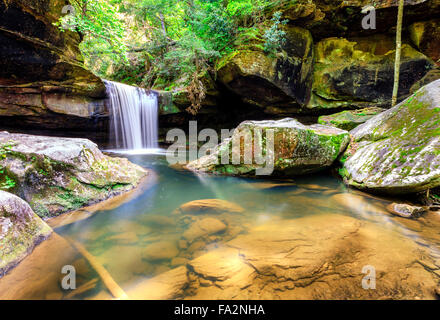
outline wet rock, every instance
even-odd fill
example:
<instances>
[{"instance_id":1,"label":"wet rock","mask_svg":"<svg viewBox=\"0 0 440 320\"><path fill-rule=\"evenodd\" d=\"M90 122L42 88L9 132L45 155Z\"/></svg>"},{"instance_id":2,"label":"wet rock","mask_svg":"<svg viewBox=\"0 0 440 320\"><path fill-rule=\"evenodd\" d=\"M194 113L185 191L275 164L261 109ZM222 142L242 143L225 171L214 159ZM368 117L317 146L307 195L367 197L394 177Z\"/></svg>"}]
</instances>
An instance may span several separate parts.
<instances>
[{"instance_id":1,"label":"wet rock","mask_svg":"<svg viewBox=\"0 0 440 320\"><path fill-rule=\"evenodd\" d=\"M206 243L204 241L200 240L193 242L188 248L186 251L188 254L192 255L196 252L201 250L206 247Z\"/></svg>"},{"instance_id":2,"label":"wet rock","mask_svg":"<svg viewBox=\"0 0 440 320\"><path fill-rule=\"evenodd\" d=\"M182 266L161 274L149 280L140 283L133 286L126 291L130 299L141 300L169 300L182 298L185 289L188 285L189 282L186 267Z\"/></svg>"},{"instance_id":3,"label":"wet rock","mask_svg":"<svg viewBox=\"0 0 440 320\"><path fill-rule=\"evenodd\" d=\"M346 108L364 108L374 105L389 105L393 89L395 46L394 39L383 36L372 36L374 37L356 39L332 38L324 39L316 45L316 50L313 83L313 95L310 103L307 107L317 112L325 109ZM399 92L401 98L407 96L412 85L422 78L434 65L430 59L407 44L402 46L402 59Z\"/></svg>"},{"instance_id":4,"label":"wet rock","mask_svg":"<svg viewBox=\"0 0 440 320\"><path fill-rule=\"evenodd\" d=\"M245 212L243 208L237 204L225 200L217 199L204 199L202 200L197 200L186 203L179 207L177 210L179 213L188 214L198 214L196 215L205 214L219 214L227 212L232 213L240 213Z\"/></svg>"},{"instance_id":5,"label":"wet rock","mask_svg":"<svg viewBox=\"0 0 440 320\"><path fill-rule=\"evenodd\" d=\"M219 174L245 176L265 175L286 176L303 175L319 171L331 166L338 156L346 147L349 141L349 132L332 127L319 125L306 126L294 119L288 118L278 121L245 121L236 128L231 139L225 140L210 154L188 164L187 168L195 171ZM273 133L273 147L267 144L268 131ZM263 154L266 154L266 159L262 159L258 149L262 150ZM246 162L246 156L251 159ZM262 160L258 162L264 164L258 164L257 159Z\"/></svg>"},{"instance_id":6,"label":"wet rock","mask_svg":"<svg viewBox=\"0 0 440 320\"><path fill-rule=\"evenodd\" d=\"M332 115L324 116L319 117L318 122L319 124L337 127L337 128L349 131L364 123L376 115L386 110L385 109L374 107L367 108L356 110L349 110L338 113Z\"/></svg>"},{"instance_id":7,"label":"wet rock","mask_svg":"<svg viewBox=\"0 0 440 320\"><path fill-rule=\"evenodd\" d=\"M279 190L292 189L296 187L297 186L293 183L280 183L269 182L265 183L247 183L243 184L243 188L254 190L256 189L259 190Z\"/></svg>"},{"instance_id":8,"label":"wet rock","mask_svg":"<svg viewBox=\"0 0 440 320\"><path fill-rule=\"evenodd\" d=\"M153 228L166 228L173 227L177 224L176 223L172 218L160 215L149 215L142 219L142 222Z\"/></svg>"},{"instance_id":9,"label":"wet rock","mask_svg":"<svg viewBox=\"0 0 440 320\"><path fill-rule=\"evenodd\" d=\"M188 242L185 240L179 240L178 243L178 245L180 249L184 249L188 248Z\"/></svg>"},{"instance_id":10,"label":"wet rock","mask_svg":"<svg viewBox=\"0 0 440 320\"><path fill-rule=\"evenodd\" d=\"M239 47L220 61L217 66L217 73L220 82L237 95L245 102L263 110L268 107L291 108L298 110L308 102L310 95L313 55L313 40L309 31L298 27L285 26L286 40L281 53L276 55L270 54L261 49L261 42L254 45L249 45L247 40L244 48Z\"/></svg>"},{"instance_id":11,"label":"wet rock","mask_svg":"<svg viewBox=\"0 0 440 320\"><path fill-rule=\"evenodd\" d=\"M188 261L188 259L180 257L176 257L172 259L171 264L172 267L176 267L181 265L185 265Z\"/></svg>"},{"instance_id":12,"label":"wet rock","mask_svg":"<svg viewBox=\"0 0 440 320\"><path fill-rule=\"evenodd\" d=\"M145 249L143 253L143 258L150 261L170 260L178 255L179 251L174 241L161 241L148 245Z\"/></svg>"},{"instance_id":13,"label":"wet rock","mask_svg":"<svg viewBox=\"0 0 440 320\"><path fill-rule=\"evenodd\" d=\"M196 239L225 231L227 227L224 223L219 220L214 218L209 217L197 221L192 224L183 234L183 236L187 241L192 242Z\"/></svg>"},{"instance_id":14,"label":"wet rock","mask_svg":"<svg viewBox=\"0 0 440 320\"><path fill-rule=\"evenodd\" d=\"M422 192L440 185L440 156L438 151L440 147L440 124L439 120L440 90L440 79L418 90L413 96L398 105L374 117L351 132L352 142L341 160L343 167L340 173L348 184L361 189L392 194L405 194Z\"/></svg>"},{"instance_id":15,"label":"wet rock","mask_svg":"<svg viewBox=\"0 0 440 320\"><path fill-rule=\"evenodd\" d=\"M101 201L130 190L137 186L143 177L147 175L147 171L125 159L106 156L98 149L97 145L86 139L74 139L27 135L2 132L0 136L0 148L4 157L0 159L0 165L6 172L0 179L1 184L10 181L6 184L9 191L25 199L40 217L52 217Z\"/></svg>"},{"instance_id":16,"label":"wet rock","mask_svg":"<svg viewBox=\"0 0 440 320\"><path fill-rule=\"evenodd\" d=\"M404 218L417 218L421 216L423 214L427 212L426 208L404 204L393 203L388 206L387 207L388 211L393 214Z\"/></svg>"},{"instance_id":17,"label":"wet rock","mask_svg":"<svg viewBox=\"0 0 440 320\"><path fill-rule=\"evenodd\" d=\"M435 293L439 299L440 297L440 285L438 285L435 289Z\"/></svg>"},{"instance_id":18,"label":"wet rock","mask_svg":"<svg viewBox=\"0 0 440 320\"><path fill-rule=\"evenodd\" d=\"M71 265L77 270L82 270L83 263L78 264L78 260L79 254L66 240L55 233L52 233L49 238L36 247L21 263L2 278L0 280L0 300L26 300L39 299L46 296L57 297L69 293L61 289L60 284L62 279L65 275L61 274L60 270L67 265ZM80 279L82 275L93 276L93 272L89 266L88 270L83 270L84 273L78 274L78 285L81 285Z\"/></svg>"},{"instance_id":19,"label":"wet rock","mask_svg":"<svg viewBox=\"0 0 440 320\"><path fill-rule=\"evenodd\" d=\"M35 246L50 236L52 229L35 214L26 202L14 195L0 190L0 278L24 259L27 255L31 253Z\"/></svg>"},{"instance_id":20,"label":"wet rock","mask_svg":"<svg viewBox=\"0 0 440 320\"><path fill-rule=\"evenodd\" d=\"M375 224L346 216L333 214L311 216L297 219L274 221L251 229L248 234L239 236L221 248L209 252L189 262L189 266L204 285L195 288L193 299L254 299L258 298L277 299L411 299L418 297L425 299L433 299L433 291L438 281L436 275L413 261L427 255L412 240ZM372 265L381 275L380 285L374 290L366 290L362 289L363 267ZM406 280L404 284L400 283L403 276Z\"/></svg>"}]
</instances>

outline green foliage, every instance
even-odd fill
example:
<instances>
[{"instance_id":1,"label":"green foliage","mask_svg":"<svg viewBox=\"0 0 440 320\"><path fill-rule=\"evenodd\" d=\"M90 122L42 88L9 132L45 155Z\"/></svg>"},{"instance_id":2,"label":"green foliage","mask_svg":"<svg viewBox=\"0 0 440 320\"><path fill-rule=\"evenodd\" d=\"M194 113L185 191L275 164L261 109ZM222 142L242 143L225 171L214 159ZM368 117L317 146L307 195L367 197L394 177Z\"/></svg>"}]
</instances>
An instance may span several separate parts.
<instances>
[{"instance_id":1,"label":"green foliage","mask_svg":"<svg viewBox=\"0 0 440 320\"><path fill-rule=\"evenodd\" d=\"M6 168L2 165L0 165L0 190L6 190L13 189L16 185L16 184L15 180L10 177L9 176ZM6 143L0 144L0 161L6 159L8 154L12 154L12 148L16 143L11 140Z\"/></svg>"},{"instance_id":2,"label":"green foliage","mask_svg":"<svg viewBox=\"0 0 440 320\"><path fill-rule=\"evenodd\" d=\"M238 46L248 46L274 54L279 51L285 40L285 34L280 27L287 22L282 20L279 10L292 7L297 0L118 0L73 0L75 15L68 14L56 24L63 30L68 26L72 30L77 31L84 37L81 47L87 67L101 77L143 87L170 90L188 88L188 94L195 108L206 92L200 77L213 71L213 67L218 59L230 53Z\"/></svg>"},{"instance_id":3,"label":"green foliage","mask_svg":"<svg viewBox=\"0 0 440 320\"><path fill-rule=\"evenodd\" d=\"M95 0L75 0L71 2L74 8L74 12L69 12L59 20L56 24L64 33L67 30L76 31L80 33L82 37L82 41L80 48L85 58L86 64L90 68L99 70L98 74L103 73L109 66L110 62L115 62L119 64L127 64L128 60L127 55L128 47L125 41L127 27L125 23L123 15L119 12L119 1Z\"/></svg>"},{"instance_id":4,"label":"green foliage","mask_svg":"<svg viewBox=\"0 0 440 320\"><path fill-rule=\"evenodd\" d=\"M263 37L265 41L264 47L264 51L268 53L274 54L278 52L285 43L286 41L286 32L281 29L281 25L287 24L287 20L281 21L282 12L279 11L274 13L272 20L272 26L265 32Z\"/></svg>"}]
</instances>

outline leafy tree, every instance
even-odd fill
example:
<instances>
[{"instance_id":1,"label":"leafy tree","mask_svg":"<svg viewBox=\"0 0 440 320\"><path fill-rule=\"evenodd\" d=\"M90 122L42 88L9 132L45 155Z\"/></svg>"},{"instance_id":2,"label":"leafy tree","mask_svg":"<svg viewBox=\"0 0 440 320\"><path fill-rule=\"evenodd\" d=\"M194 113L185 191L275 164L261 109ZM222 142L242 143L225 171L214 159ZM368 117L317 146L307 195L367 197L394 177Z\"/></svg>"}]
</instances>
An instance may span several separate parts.
<instances>
[{"instance_id":1,"label":"leafy tree","mask_svg":"<svg viewBox=\"0 0 440 320\"><path fill-rule=\"evenodd\" d=\"M119 7L117 1L95 0L73 0L72 4L75 10L61 18L56 24L63 32L66 28L78 31L84 39L80 47L85 57L86 62L94 62L94 64L106 64L102 57L107 56L109 60L127 63L127 46L124 41L126 33L126 26L124 22L123 17L118 11Z\"/></svg>"},{"instance_id":2,"label":"leafy tree","mask_svg":"<svg viewBox=\"0 0 440 320\"><path fill-rule=\"evenodd\" d=\"M66 25L82 34L84 40L81 45L87 67L102 77L126 83L139 85L144 87L170 90L179 89L187 89L192 106L188 111L194 114L199 110L206 91L201 77L214 72L214 66L221 57L231 52L238 42L248 42L270 54L275 54L281 47L285 40L285 34L281 27L286 22L281 20L281 14L277 9L291 5L296 1L288 0L105 0L72 0L76 14L63 17L57 24L62 30Z\"/></svg>"}]
</instances>

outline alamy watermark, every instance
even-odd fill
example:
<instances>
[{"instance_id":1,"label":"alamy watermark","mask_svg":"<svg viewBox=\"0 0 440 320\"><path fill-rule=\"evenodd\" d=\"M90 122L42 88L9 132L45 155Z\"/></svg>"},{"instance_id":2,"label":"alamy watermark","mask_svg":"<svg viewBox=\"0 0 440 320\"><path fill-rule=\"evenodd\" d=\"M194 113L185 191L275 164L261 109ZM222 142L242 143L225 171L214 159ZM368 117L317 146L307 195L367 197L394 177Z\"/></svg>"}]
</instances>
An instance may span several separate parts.
<instances>
[{"instance_id":1,"label":"alamy watermark","mask_svg":"<svg viewBox=\"0 0 440 320\"><path fill-rule=\"evenodd\" d=\"M370 265L367 265L362 268L362 273L366 275L362 278L362 288L366 290L375 290L376 288L376 271L375 267Z\"/></svg>"},{"instance_id":2,"label":"alamy watermark","mask_svg":"<svg viewBox=\"0 0 440 320\"><path fill-rule=\"evenodd\" d=\"M366 15L365 16L362 20L362 25L363 29L367 30L371 29L375 30L376 28L376 11L374 6L370 5L362 8L362 13Z\"/></svg>"},{"instance_id":3,"label":"alamy watermark","mask_svg":"<svg viewBox=\"0 0 440 320\"><path fill-rule=\"evenodd\" d=\"M70 265L66 265L62 267L61 273L67 275L65 276L64 276L61 282L61 287L65 290L75 290L76 288L76 270L74 266Z\"/></svg>"}]
</instances>

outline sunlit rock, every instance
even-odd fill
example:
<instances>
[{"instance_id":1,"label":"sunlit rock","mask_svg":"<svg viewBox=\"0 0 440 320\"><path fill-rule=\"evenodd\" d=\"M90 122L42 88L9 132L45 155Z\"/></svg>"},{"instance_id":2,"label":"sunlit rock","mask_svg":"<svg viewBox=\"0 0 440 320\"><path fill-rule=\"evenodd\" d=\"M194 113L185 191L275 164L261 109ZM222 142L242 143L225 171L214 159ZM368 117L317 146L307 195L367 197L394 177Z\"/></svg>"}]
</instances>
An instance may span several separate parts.
<instances>
[{"instance_id":1,"label":"sunlit rock","mask_svg":"<svg viewBox=\"0 0 440 320\"><path fill-rule=\"evenodd\" d=\"M170 260L178 255L179 251L175 242L173 241L161 241L148 245L143 252L143 258L149 261Z\"/></svg>"},{"instance_id":2,"label":"sunlit rock","mask_svg":"<svg viewBox=\"0 0 440 320\"><path fill-rule=\"evenodd\" d=\"M413 96L398 105L374 117L352 131L352 141L341 161L344 167L339 171L348 184L362 189L393 194L406 194L419 192L440 186L440 79L418 90Z\"/></svg>"},{"instance_id":3,"label":"sunlit rock","mask_svg":"<svg viewBox=\"0 0 440 320\"><path fill-rule=\"evenodd\" d=\"M403 204L393 203L388 206L387 207L388 211L393 214L404 218L417 218L428 211L425 208L416 206L412 206L407 204Z\"/></svg>"},{"instance_id":4,"label":"sunlit rock","mask_svg":"<svg viewBox=\"0 0 440 320\"><path fill-rule=\"evenodd\" d=\"M350 138L348 132L337 128L317 124L308 126L304 125L292 118L287 118L282 120L246 121L242 123L235 129L231 139L227 139L215 148L212 153L188 164L187 168L194 171L218 174L244 176L272 175L277 176L291 176L308 174L322 170L331 166L348 144Z\"/></svg>"},{"instance_id":5,"label":"sunlit rock","mask_svg":"<svg viewBox=\"0 0 440 320\"><path fill-rule=\"evenodd\" d=\"M233 203L229 201L218 199L204 199L202 200L197 200L186 203L182 205L176 210L178 213L189 214L218 214L227 212L232 213L240 213L245 212L243 208L237 204Z\"/></svg>"},{"instance_id":6,"label":"sunlit rock","mask_svg":"<svg viewBox=\"0 0 440 320\"><path fill-rule=\"evenodd\" d=\"M183 233L183 237L190 242L191 242L198 238L207 236L225 231L227 227L223 222L214 218L209 217L202 219L195 222Z\"/></svg>"},{"instance_id":7,"label":"sunlit rock","mask_svg":"<svg viewBox=\"0 0 440 320\"><path fill-rule=\"evenodd\" d=\"M433 299L439 276L415 262L419 260L428 265L432 264L432 259L425 257L424 249L398 233L369 222L341 215L329 214L272 222L257 227L227 243L225 247L212 251L187 263L195 273L196 278L190 286L194 292L192 299L378 299ZM364 290L362 281L366 275L364 267L374 268L377 276L375 290ZM209 279L213 285L204 282L204 286L194 286L198 279Z\"/></svg>"},{"instance_id":8,"label":"sunlit rock","mask_svg":"<svg viewBox=\"0 0 440 320\"><path fill-rule=\"evenodd\" d=\"M5 171L1 178L3 188L25 199L40 217L51 217L101 201L130 190L137 186L141 180L149 173L142 168L129 162L127 159L105 156L91 140L37 136L2 132L0 136L0 151L3 156L0 160L0 166Z\"/></svg>"}]
</instances>

